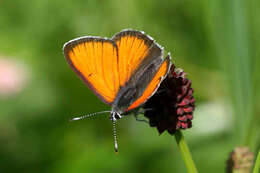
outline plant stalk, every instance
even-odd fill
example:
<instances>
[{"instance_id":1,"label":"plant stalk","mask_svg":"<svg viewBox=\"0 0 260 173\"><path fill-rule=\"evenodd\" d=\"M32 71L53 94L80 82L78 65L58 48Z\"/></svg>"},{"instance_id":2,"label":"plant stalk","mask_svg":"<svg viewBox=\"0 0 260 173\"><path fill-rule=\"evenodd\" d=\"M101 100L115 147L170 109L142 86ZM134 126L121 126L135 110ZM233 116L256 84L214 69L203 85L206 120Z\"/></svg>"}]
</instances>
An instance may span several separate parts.
<instances>
[{"instance_id":1,"label":"plant stalk","mask_svg":"<svg viewBox=\"0 0 260 173\"><path fill-rule=\"evenodd\" d=\"M187 144L181 131L179 130L177 130L175 134L175 138L178 146L180 150L182 157L185 163L187 169L189 173L196 173L198 172L194 162L193 160Z\"/></svg>"},{"instance_id":2,"label":"plant stalk","mask_svg":"<svg viewBox=\"0 0 260 173\"><path fill-rule=\"evenodd\" d=\"M259 173L260 169L260 149L259 151L256 159L254 168L253 173Z\"/></svg>"}]
</instances>

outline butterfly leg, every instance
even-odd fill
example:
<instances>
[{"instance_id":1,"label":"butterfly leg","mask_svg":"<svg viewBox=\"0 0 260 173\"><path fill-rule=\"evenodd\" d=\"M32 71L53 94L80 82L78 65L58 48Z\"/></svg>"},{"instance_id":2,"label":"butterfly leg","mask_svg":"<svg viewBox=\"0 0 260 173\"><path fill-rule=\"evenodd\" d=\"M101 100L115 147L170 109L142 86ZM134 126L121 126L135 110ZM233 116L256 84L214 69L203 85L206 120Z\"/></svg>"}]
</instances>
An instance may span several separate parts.
<instances>
[{"instance_id":1,"label":"butterfly leg","mask_svg":"<svg viewBox=\"0 0 260 173\"><path fill-rule=\"evenodd\" d=\"M141 119L137 116L140 114L135 113L134 116L136 120L136 121L148 123L149 125L149 121L145 119Z\"/></svg>"}]
</instances>

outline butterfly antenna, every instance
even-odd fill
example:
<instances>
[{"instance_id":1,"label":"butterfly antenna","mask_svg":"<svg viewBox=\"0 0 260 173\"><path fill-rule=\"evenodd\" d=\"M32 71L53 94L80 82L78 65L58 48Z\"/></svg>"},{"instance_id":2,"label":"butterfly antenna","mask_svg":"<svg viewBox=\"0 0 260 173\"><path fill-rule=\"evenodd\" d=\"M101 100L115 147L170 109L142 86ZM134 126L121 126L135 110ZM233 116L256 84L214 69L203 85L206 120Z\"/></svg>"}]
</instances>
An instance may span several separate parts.
<instances>
[{"instance_id":1,"label":"butterfly antenna","mask_svg":"<svg viewBox=\"0 0 260 173\"><path fill-rule=\"evenodd\" d=\"M81 120L82 119L91 117L99 114L110 113L112 112L110 111L100 111L102 112L97 112L85 115L79 117L75 117L70 120L70 121L74 121Z\"/></svg>"},{"instance_id":2,"label":"butterfly antenna","mask_svg":"<svg viewBox=\"0 0 260 173\"><path fill-rule=\"evenodd\" d=\"M116 120L114 120L112 121L113 125L113 130L114 142L115 148L115 152L118 153L118 146L117 139L117 135L116 131L117 133L116 128Z\"/></svg>"}]
</instances>

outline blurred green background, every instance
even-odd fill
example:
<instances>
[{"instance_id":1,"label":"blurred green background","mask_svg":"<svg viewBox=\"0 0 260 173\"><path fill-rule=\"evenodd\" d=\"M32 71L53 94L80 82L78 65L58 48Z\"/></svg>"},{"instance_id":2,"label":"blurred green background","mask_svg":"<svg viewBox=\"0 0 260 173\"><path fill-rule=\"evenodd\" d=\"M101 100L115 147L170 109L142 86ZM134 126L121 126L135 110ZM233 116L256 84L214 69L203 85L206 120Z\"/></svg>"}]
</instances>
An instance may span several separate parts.
<instances>
[{"instance_id":1,"label":"blurred green background","mask_svg":"<svg viewBox=\"0 0 260 173\"><path fill-rule=\"evenodd\" d=\"M71 123L67 121L74 115L80 115L105 110L110 110L110 107L101 102L80 80L73 72L67 64L62 53L62 47L65 42L77 37L87 35L96 35L104 37L109 37L125 28L131 28L144 31L151 36L168 51L172 54L176 66L183 68L188 74L188 78L192 80L197 102L197 106L194 115L193 128L184 132L194 160L200 172L224 172L226 161L230 152L235 146L248 145L255 154L260 147L259 129L260 119L260 94L259 90L260 72L260 0L200 0L196 1L188 0L169 0L165 1L149 0L77 0L73 1L65 0L36 0L32 1L14 0L0 0L0 172L49 173L64 173L85 172L89 173L110 172L187 172L173 136L165 133L159 136L155 129L144 123L138 122L131 116L121 119L118 124L119 154L114 154L112 131L112 124L108 119L108 115L101 115L88 119Z\"/></svg>"}]
</instances>

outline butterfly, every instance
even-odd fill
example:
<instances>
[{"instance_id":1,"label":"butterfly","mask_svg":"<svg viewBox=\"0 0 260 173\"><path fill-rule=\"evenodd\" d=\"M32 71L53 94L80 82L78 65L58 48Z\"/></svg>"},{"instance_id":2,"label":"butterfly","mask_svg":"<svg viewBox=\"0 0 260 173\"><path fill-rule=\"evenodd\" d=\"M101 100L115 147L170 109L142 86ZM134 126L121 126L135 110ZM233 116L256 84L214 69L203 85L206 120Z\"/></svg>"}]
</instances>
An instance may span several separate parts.
<instances>
[{"instance_id":1,"label":"butterfly","mask_svg":"<svg viewBox=\"0 0 260 173\"><path fill-rule=\"evenodd\" d=\"M110 117L115 127L115 122L123 116L144 104L157 90L160 84L167 74L171 63L170 53L164 59L164 49L148 35L141 31L127 29L115 34L111 39L98 37L99 36L86 36L74 39L64 44L63 50L65 58L70 66L73 70L96 96L102 100L105 103L111 106ZM75 118L74 121L83 118L87 116L81 116L83 117ZM116 148L117 151L117 143Z\"/></svg>"}]
</instances>

